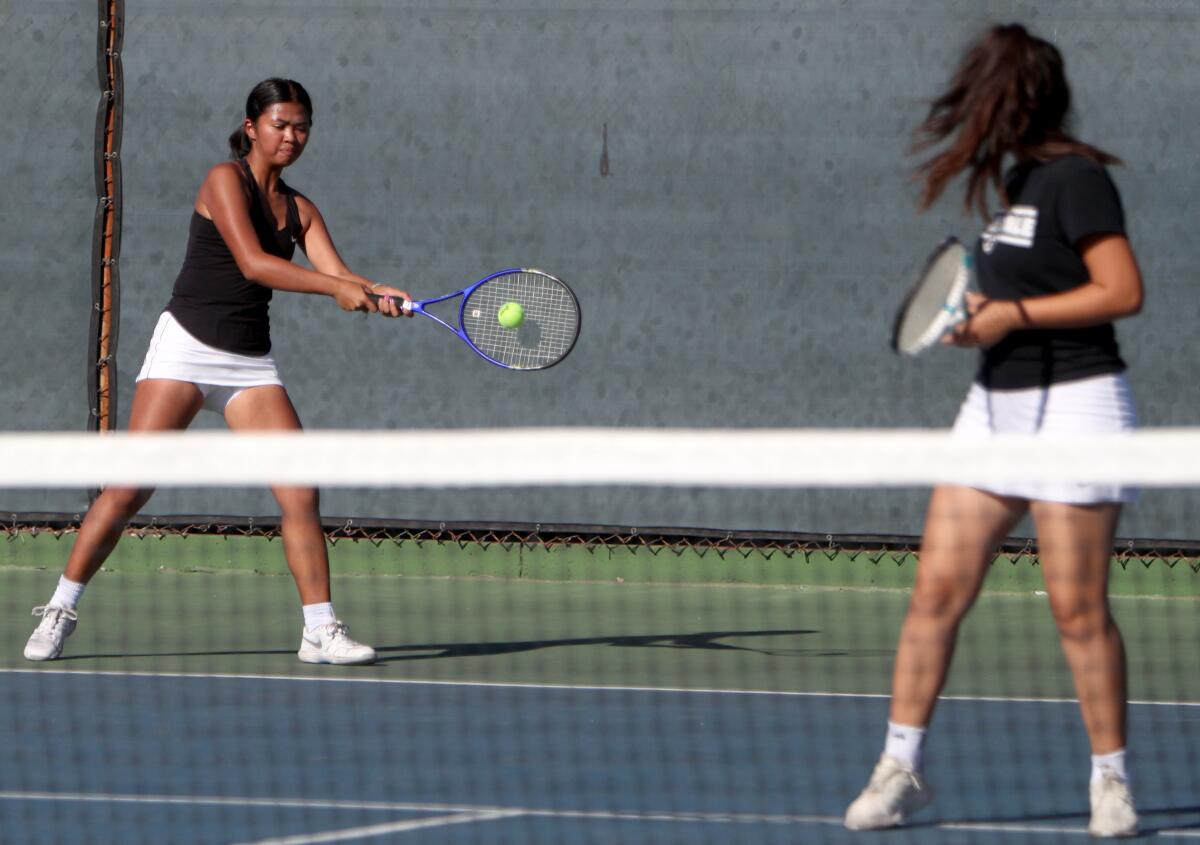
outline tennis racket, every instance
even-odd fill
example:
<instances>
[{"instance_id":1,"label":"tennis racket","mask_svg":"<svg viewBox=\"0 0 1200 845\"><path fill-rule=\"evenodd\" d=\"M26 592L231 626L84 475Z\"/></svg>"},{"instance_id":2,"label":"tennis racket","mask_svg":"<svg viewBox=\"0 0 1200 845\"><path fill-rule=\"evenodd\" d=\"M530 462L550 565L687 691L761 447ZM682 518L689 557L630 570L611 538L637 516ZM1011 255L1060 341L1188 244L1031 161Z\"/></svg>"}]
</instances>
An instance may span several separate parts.
<instances>
[{"instance_id":1,"label":"tennis racket","mask_svg":"<svg viewBox=\"0 0 1200 845\"><path fill-rule=\"evenodd\" d=\"M947 331L966 318L964 302L966 292L972 280L972 256L957 238L951 237L945 240L928 259L921 274L899 308L893 325L892 346L896 352L914 356L937 344Z\"/></svg>"},{"instance_id":2,"label":"tennis racket","mask_svg":"<svg viewBox=\"0 0 1200 845\"><path fill-rule=\"evenodd\" d=\"M519 370L541 370L557 364L572 350L580 331L580 308L575 295L563 281L538 269L502 269L456 292L428 299L402 302L402 309L426 316L458 336L478 355L486 361L501 368ZM515 302L522 307L524 316L519 326L508 328L500 324L499 315L501 306ZM459 297L457 326L427 310L429 306L448 301ZM383 297L371 295L377 301Z\"/></svg>"}]
</instances>

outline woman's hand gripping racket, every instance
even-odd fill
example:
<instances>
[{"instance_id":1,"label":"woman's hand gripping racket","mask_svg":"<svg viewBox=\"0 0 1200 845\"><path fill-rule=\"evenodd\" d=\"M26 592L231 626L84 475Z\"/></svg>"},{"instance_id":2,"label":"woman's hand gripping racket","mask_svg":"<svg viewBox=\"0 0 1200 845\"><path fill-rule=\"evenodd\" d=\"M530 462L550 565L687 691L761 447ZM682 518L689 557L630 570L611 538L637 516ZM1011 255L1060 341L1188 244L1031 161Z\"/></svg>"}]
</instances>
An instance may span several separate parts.
<instances>
[{"instance_id":1,"label":"woman's hand gripping racket","mask_svg":"<svg viewBox=\"0 0 1200 845\"><path fill-rule=\"evenodd\" d=\"M895 351L914 356L939 343L946 334L967 317L964 301L973 276L971 255L956 238L950 237L937 248L927 261L923 271L898 310L893 327L892 346Z\"/></svg>"},{"instance_id":2,"label":"woman's hand gripping racket","mask_svg":"<svg viewBox=\"0 0 1200 845\"><path fill-rule=\"evenodd\" d=\"M537 269L508 269L493 274L459 291L430 299L402 302L402 311L425 315L458 336L479 356L490 363L506 369L525 370L545 369L561 361L573 348L580 330L580 309L577 299L569 287L558 278ZM425 308L461 296L458 311L458 325L454 326Z\"/></svg>"}]
</instances>

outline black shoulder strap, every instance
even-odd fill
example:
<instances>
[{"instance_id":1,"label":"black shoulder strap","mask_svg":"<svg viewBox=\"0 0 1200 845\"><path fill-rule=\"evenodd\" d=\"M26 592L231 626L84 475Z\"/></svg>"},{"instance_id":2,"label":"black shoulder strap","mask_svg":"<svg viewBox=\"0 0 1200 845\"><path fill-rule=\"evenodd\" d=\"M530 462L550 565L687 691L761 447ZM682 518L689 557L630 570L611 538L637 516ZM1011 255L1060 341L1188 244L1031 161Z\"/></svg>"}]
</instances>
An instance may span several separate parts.
<instances>
[{"instance_id":1,"label":"black shoulder strap","mask_svg":"<svg viewBox=\"0 0 1200 845\"><path fill-rule=\"evenodd\" d=\"M244 157L236 160L252 194L258 195L258 187L248 163Z\"/></svg>"},{"instance_id":2,"label":"black shoulder strap","mask_svg":"<svg viewBox=\"0 0 1200 845\"><path fill-rule=\"evenodd\" d=\"M286 224L293 243L297 243L303 232L302 222L301 222L296 199L296 192L281 181L281 187L284 191L287 204L287 217Z\"/></svg>"}]
</instances>

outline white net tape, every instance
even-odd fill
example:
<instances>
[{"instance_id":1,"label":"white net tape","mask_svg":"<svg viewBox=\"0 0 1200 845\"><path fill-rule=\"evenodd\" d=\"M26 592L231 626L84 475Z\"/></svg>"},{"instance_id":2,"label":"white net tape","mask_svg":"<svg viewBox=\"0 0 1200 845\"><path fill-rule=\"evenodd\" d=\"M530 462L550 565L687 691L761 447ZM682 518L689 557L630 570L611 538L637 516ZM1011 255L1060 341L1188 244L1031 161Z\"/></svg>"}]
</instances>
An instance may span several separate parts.
<instances>
[{"instance_id":1,"label":"white net tape","mask_svg":"<svg viewBox=\"0 0 1200 845\"><path fill-rule=\"evenodd\" d=\"M570 486L611 485L715 487L827 487L924 486L938 483L991 484L1018 481L1118 482L1147 487L1188 485L1200 478L1200 429L1149 429L1121 435L1060 437L1003 435L986 438L956 437L942 430L861 430L516 428L486 429L363 431L315 431L277 434L213 432L137 434L15 433L0 435L0 488L84 487L101 485L236 486L276 483L347 487L470 487L556 485Z\"/></svg>"}]
</instances>

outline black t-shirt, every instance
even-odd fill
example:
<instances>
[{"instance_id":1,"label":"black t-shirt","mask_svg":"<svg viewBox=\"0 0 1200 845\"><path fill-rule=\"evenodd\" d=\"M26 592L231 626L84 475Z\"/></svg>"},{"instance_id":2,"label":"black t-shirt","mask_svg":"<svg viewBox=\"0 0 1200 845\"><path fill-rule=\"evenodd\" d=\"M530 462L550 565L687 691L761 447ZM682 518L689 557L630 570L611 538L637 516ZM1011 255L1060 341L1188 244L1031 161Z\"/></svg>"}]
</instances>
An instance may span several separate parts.
<instances>
[{"instance_id":1,"label":"black t-shirt","mask_svg":"<svg viewBox=\"0 0 1200 845\"><path fill-rule=\"evenodd\" d=\"M1074 154L1043 163L1033 162L1014 166L1005 177L1010 207L998 214L981 235L975 249L976 274L981 291L991 299L1008 300L1065 292L1090 280L1077 246L1088 236L1125 233L1124 213L1118 193L1102 164ZM990 389L1024 389L1123 371L1126 367L1120 356L1112 323L1084 328L1019 330L1011 333L993 347L983 350L976 381Z\"/></svg>"}]
</instances>

